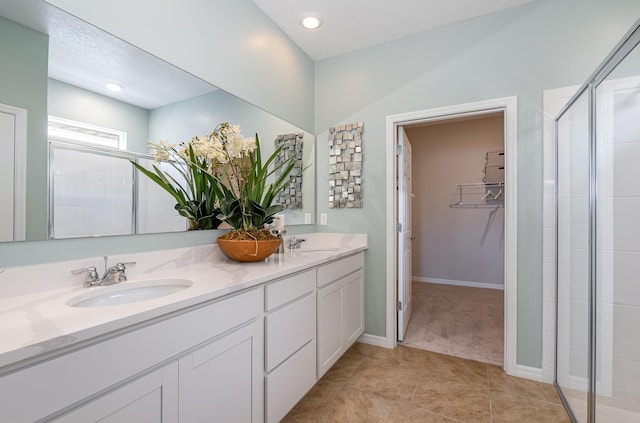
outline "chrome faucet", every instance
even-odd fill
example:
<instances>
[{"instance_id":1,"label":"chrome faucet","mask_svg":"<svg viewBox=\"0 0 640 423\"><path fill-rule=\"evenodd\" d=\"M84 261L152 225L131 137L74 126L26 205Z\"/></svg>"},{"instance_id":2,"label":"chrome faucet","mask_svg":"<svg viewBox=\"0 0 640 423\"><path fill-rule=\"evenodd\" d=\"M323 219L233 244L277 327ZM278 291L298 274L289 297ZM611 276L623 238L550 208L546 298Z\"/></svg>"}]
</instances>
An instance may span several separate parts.
<instances>
[{"instance_id":1,"label":"chrome faucet","mask_svg":"<svg viewBox=\"0 0 640 423\"><path fill-rule=\"evenodd\" d=\"M306 242L308 240L305 238L300 238L293 236L288 240L289 249L299 249L302 242Z\"/></svg>"},{"instance_id":2,"label":"chrome faucet","mask_svg":"<svg viewBox=\"0 0 640 423\"><path fill-rule=\"evenodd\" d=\"M99 285L99 281L100 277L95 266L90 266L88 267L71 270L71 273L75 275L76 274L86 273L86 276L84 286L89 287Z\"/></svg>"},{"instance_id":3,"label":"chrome faucet","mask_svg":"<svg viewBox=\"0 0 640 423\"><path fill-rule=\"evenodd\" d=\"M125 274L126 266L127 265L135 264L135 262L119 262L115 265L108 268L106 266L107 260L107 256L104 256L105 262L105 271L104 276L100 277L95 266L91 266L84 268L75 269L70 272L73 274L77 274L86 273L84 286L87 287L110 285L128 280Z\"/></svg>"},{"instance_id":4,"label":"chrome faucet","mask_svg":"<svg viewBox=\"0 0 640 423\"><path fill-rule=\"evenodd\" d=\"M125 276L126 265L135 264L135 262L120 262L115 265L108 268L98 283L98 285L108 285L126 281L127 279L126 274Z\"/></svg>"}]
</instances>

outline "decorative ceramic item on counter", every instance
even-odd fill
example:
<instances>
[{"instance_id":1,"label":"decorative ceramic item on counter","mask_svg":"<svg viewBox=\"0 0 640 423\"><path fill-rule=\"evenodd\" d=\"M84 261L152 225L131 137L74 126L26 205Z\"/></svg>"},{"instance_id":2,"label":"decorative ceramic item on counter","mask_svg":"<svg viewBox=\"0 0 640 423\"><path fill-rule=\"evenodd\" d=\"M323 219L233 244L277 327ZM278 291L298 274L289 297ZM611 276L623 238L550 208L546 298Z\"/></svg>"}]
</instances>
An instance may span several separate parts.
<instances>
[{"instance_id":1,"label":"decorative ceramic item on counter","mask_svg":"<svg viewBox=\"0 0 640 423\"><path fill-rule=\"evenodd\" d=\"M262 240L243 240L225 239L219 236L217 243L221 251L228 257L234 260L242 262L254 262L263 260L272 255L278 248L282 242L282 238L275 237L277 238Z\"/></svg>"}]
</instances>

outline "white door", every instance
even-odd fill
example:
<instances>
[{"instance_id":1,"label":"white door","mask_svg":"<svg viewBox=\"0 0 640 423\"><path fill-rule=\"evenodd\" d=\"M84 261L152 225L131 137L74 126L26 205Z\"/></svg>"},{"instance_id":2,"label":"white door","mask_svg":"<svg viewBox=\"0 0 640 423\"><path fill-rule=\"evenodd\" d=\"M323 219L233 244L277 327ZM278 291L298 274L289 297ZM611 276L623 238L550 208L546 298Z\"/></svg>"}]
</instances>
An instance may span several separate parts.
<instances>
[{"instance_id":1,"label":"white door","mask_svg":"<svg viewBox=\"0 0 640 423\"><path fill-rule=\"evenodd\" d=\"M27 110L4 104L0 104L0 148L2 152L0 156L0 198L0 242L25 240L26 180L26 130Z\"/></svg>"},{"instance_id":2,"label":"white door","mask_svg":"<svg viewBox=\"0 0 640 423\"><path fill-rule=\"evenodd\" d=\"M4 153L0 155L0 180L3 182L0 185L0 196L3 200L0 204L0 242L9 241L14 241L14 165L15 115L0 111L0 147Z\"/></svg>"},{"instance_id":3,"label":"white door","mask_svg":"<svg viewBox=\"0 0 640 423\"><path fill-rule=\"evenodd\" d=\"M398 238L398 308L397 325L398 341L403 341L412 311L412 299L411 295L412 285L412 234L411 211L412 195L411 172L411 145L406 135L404 128L400 127L398 131L398 138L399 152L397 159L398 203L398 221L399 225Z\"/></svg>"}]
</instances>

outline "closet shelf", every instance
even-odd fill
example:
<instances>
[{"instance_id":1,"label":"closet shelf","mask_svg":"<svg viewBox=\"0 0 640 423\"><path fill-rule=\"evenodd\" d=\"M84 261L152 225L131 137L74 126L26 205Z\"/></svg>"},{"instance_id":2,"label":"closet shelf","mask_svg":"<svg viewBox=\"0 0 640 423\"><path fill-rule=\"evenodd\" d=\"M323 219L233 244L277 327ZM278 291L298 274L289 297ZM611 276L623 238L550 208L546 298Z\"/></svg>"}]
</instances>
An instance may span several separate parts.
<instances>
[{"instance_id":1,"label":"closet shelf","mask_svg":"<svg viewBox=\"0 0 640 423\"><path fill-rule=\"evenodd\" d=\"M505 186L504 182L496 182L492 183L469 183L456 185L456 194L457 202L450 204L450 208L489 208L504 207L504 202Z\"/></svg>"}]
</instances>

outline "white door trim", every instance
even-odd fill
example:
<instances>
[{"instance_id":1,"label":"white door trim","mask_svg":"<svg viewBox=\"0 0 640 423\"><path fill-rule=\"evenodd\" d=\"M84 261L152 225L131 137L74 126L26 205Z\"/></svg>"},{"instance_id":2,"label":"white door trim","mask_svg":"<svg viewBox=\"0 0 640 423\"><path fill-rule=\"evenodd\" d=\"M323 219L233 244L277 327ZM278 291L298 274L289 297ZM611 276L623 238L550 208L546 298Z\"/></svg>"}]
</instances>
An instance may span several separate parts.
<instances>
[{"instance_id":1,"label":"white door trim","mask_svg":"<svg viewBox=\"0 0 640 423\"><path fill-rule=\"evenodd\" d=\"M396 167L395 153L396 139L396 130L398 126L433 120L438 120L503 111L505 115L505 253L505 285L504 370L510 374L516 374L517 355L517 96L494 99L387 116L386 121L386 252L386 347L395 348L397 336L396 292L397 270L397 234L396 230L397 214Z\"/></svg>"},{"instance_id":2,"label":"white door trim","mask_svg":"<svg viewBox=\"0 0 640 423\"><path fill-rule=\"evenodd\" d=\"M14 155L14 241L26 240L26 177L27 145L27 110L9 105L0 103L0 112L10 114L15 116Z\"/></svg>"}]
</instances>

